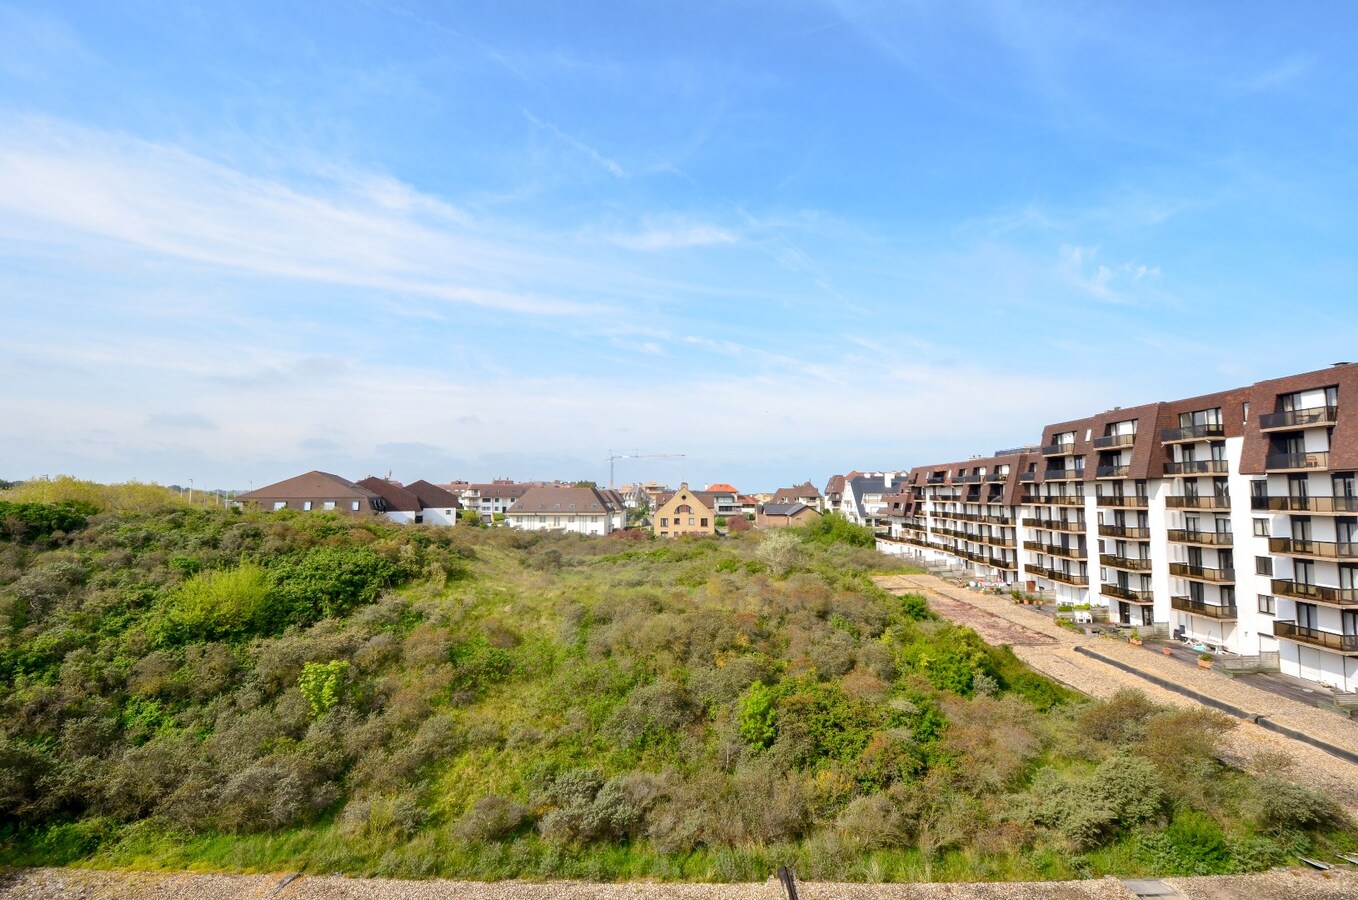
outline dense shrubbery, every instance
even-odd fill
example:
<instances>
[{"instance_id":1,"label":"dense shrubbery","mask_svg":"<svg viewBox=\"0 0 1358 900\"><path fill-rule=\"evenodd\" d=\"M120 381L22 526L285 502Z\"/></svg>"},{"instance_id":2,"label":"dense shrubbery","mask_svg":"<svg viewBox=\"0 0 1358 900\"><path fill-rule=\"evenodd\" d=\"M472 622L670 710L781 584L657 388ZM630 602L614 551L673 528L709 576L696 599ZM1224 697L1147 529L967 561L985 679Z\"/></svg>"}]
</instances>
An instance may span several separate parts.
<instances>
[{"instance_id":1,"label":"dense shrubbery","mask_svg":"<svg viewBox=\"0 0 1358 900\"><path fill-rule=\"evenodd\" d=\"M830 524L825 531L707 540L594 539L493 529L404 527L327 515L265 514L130 504L42 542L0 541L0 851L7 860L280 867L407 875L762 878L780 862L821 878L1052 877L1133 869L1220 871L1267 866L1291 851L1334 840L1346 823L1334 804L1272 776L1257 782L1218 763L1215 743L1231 722L1211 713L1162 710L1135 693L1092 704L1026 669L1009 650L986 647L972 632L933 620L921 598L887 596L865 574L896 565Z\"/></svg>"}]
</instances>

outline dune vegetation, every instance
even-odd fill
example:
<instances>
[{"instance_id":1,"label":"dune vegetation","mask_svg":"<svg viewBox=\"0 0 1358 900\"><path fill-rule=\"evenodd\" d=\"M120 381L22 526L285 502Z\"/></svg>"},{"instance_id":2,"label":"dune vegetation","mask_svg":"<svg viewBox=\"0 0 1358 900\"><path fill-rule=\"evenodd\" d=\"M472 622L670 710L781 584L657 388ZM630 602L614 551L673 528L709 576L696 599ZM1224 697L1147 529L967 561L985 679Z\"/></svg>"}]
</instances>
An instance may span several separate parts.
<instances>
[{"instance_id":1,"label":"dune vegetation","mask_svg":"<svg viewBox=\"0 0 1358 900\"><path fill-rule=\"evenodd\" d=\"M1161 709L1134 693L1095 703L1028 670L1009 652L932 616L921 598L888 596L866 576L900 565L871 550L871 536L839 520L795 532L661 543L634 531L598 539L469 527L442 529L332 516L190 507L153 487L107 488L77 484L0 494L0 863L326 872L413 877L761 880L782 863L808 878L846 880L1001 879L1254 871L1310 853L1358 849L1351 827L1331 801L1287 783L1281 758L1252 775L1222 765L1215 745L1233 722L1212 712Z\"/></svg>"}]
</instances>

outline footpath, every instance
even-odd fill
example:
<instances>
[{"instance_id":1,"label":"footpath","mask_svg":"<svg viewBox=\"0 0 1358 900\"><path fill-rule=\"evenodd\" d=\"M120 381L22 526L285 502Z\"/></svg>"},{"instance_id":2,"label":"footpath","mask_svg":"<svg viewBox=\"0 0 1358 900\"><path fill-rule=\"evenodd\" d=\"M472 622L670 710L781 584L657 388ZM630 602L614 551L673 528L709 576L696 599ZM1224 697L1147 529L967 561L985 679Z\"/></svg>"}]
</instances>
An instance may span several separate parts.
<instances>
[{"instance_id":1,"label":"footpath","mask_svg":"<svg viewBox=\"0 0 1358 900\"><path fill-rule=\"evenodd\" d=\"M890 593L921 593L940 616L975 629L987 643L1011 645L1016 655L1034 669L1080 692L1103 699L1126 687L1142 691L1157 702L1183 706L1204 705L1228 711L1242 719L1225 741L1231 763L1247 768L1260 753L1285 753L1296 763L1280 776L1332 797L1354 815L1358 815L1358 764L1315 747L1307 740L1329 746L1358 760L1358 722L1209 670L1188 666L1146 648L1107 638L1075 633L1030 607L1014 604L1008 597L983 594L954 586L932 575L880 575L873 580ZM1255 724L1259 716L1281 729L1283 733Z\"/></svg>"},{"instance_id":2,"label":"footpath","mask_svg":"<svg viewBox=\"0 0 1358 900\"><path fill-rule=\"evenodd\" d=\"M787 894L777 881L753 884L522 882L401 881L384 879L354 879L337 876L257 875L223 875L55 869L29 869L0 874L0 896L9 900L52 900L69 897L84 900L361 900L786 900ZM1341 900L1358 896L1358 869L1323 872L1288 870L1253 875L1157 879L1121 881L1113 878L1068 882L861 884L799 882L799 900L1137 900L1141 898L1204 900Z\"/></svg>"}]
</instances>

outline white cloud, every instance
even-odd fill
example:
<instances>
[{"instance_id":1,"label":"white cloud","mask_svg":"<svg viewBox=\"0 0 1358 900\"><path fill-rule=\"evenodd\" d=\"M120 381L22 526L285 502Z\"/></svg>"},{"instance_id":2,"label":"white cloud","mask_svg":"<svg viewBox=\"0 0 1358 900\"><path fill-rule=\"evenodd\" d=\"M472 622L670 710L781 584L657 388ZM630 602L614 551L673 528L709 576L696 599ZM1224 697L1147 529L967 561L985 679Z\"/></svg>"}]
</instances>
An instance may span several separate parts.
<instances>
[{"instance_id":1,"label":"white cloud","mask_svg":"<svg viewBox=\"0 0 1358 900\"><path fill-rule=\"evenodd\" d=\"M347 175L307 191L245 173L175 148L42 119L25 119L0 128L0 222L0 233L13 241L43 240L70 246L111 239L155 255L254 275L389 291L439 302L550 316L578 316L611 312L608 304L580 301L529 282L525 273L553 270L564 286L581 277L581 262L544 256L527 238L482 236L491 229L436 198L426 197L390 177ZM603 282L602 272L589 280Z\"/></svg>"},{"instance_id":2,"label":"white cloud","mask_svg":"<svg viewBox=\"0 0 1358 900\"><path fill-rule=\"evenodd\" d=\"M624 179L628 177L626 171L615 161L603 155L596 149L566 133L553 124L541 120L527 110L523 110L523 114L533 125L550 133L576 150L604 169L615 178Z\"/></svg>"},{"instance_id":3,"label":"white cloud","mask_svg":"<svg viewBox=\"0 0 1358 900\"><path fill-rule=\"evenodd\" d=\"M617 234L608 238L614 243L628 249L644 251L655 251L735 244L738 240L737 235L724 228L708 225L681 225L673 227L648 227L638 234Z\"/></svg>"}]
</instances>

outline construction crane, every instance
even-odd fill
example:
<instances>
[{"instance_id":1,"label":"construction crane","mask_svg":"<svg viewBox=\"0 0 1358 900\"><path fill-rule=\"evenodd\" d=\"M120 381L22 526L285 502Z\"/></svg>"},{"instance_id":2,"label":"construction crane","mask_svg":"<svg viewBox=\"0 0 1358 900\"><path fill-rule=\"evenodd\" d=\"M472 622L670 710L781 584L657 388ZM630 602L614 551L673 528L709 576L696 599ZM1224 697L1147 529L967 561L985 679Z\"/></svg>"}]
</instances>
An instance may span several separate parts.
<instances>
[{"instance_id":1,"label":"construction crane","mask_svg":"<svg viewBox=\"0 0 1358 900\"><path fill-rule=\"evenodd\" d=\"M614 468L615 461L621 459L643 459L676 458L686 456L682 453L652 454L642 454L638 451L635 451L631 454L615 454L611 450L607 460L609 467L609 490L615 489Z\"/></svg>"}]
</instances>

